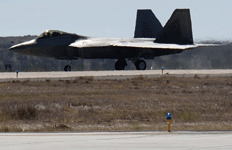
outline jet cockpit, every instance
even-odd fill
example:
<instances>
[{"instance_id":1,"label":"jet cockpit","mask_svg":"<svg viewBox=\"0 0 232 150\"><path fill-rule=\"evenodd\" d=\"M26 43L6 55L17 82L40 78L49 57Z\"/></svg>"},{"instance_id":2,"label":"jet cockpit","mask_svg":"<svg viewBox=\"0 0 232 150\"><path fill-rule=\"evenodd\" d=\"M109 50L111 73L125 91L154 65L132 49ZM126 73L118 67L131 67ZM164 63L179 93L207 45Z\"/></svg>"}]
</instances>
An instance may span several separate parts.
<instances>
[{"instance_id":1,"label":"jet cockpit","mask_svg":"<svg viewBox=\"0 0 232 150\"><path fill-rule=\"evenodd\" d=\"M67 35L67 33L62 31L56 30L47 30L41 34L37 37L37 39L41 39L53 37L59 37L57 36Z\"/></svg>"}]
</instances>

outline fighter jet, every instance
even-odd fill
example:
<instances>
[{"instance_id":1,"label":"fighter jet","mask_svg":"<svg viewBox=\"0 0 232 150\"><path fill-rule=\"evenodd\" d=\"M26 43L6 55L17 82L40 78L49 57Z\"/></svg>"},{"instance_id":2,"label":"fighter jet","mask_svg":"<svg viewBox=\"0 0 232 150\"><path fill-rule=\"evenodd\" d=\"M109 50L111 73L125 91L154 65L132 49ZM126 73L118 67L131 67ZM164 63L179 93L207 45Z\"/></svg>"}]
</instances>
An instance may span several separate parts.
<instances>
[{"instance_id":1,"label":"fighter jet","mask_svg":"<svg viewBox=\"0 0 232 150\"><path fill-rule=\"evenodd\" d=\"M117 59L115 66L115 70L124 70L128 60L132 61L137 70L146 70L146 63L143 59L152 59L155 57L165 55L174 54L201 46L209 46L207 45L198 45L193 43L192 29L190 13L190 9L176 9L164 27L161 24L151 10L146 9L144 10L137 10L137 15L134 38L129 39L121 38L97 38L79 35L56 30L48 30L44 32L35 39L10 47L9 50L15 52L28 55L47 57L66 60L87 59ZM63 71L71 71L71 65L66 65Z\"/></svg>"}]
</instances>

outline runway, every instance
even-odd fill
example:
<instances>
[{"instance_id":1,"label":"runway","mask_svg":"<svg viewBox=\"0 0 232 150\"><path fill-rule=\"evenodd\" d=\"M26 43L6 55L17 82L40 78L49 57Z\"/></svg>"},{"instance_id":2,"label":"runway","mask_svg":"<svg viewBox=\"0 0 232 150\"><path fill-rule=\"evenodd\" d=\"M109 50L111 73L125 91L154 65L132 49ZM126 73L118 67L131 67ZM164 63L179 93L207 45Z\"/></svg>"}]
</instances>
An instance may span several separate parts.
<instances>
[{"instance_id":1,"label":"runway","mask_svg":"<svg viewBox=\"0 0 232 150\"><path fill-rule=\"evenodd\" d=\"M162 150L171 149L176 150L195 149L200 150L204 149L231 150L232 148L232 132L179 132L176 131L171 133L165 132L119 132L79 133L0 133L0 142L1 150L42 150L53 150L51 149L60 150L66 149L69 150L79 149L83 150L98 149L104 150L115 149L126 150L130 149L137 150L152 150L156 149Z\"/></svg>"},{"instance_id":2,"label":"runway","mask_svg":"<svg viewBox=\"0 0 232 150\"><path fill-rule=\"evenodd\" d=\"M158 77L162 75L162 71L160 70L150 70L140 71L134 70L136 71L130 71L127 70L123 71L82 71L62 72L19 72L18 75L18 79L50 79L57 80L55 79L68 78L74 78L84 76L86 77L91 76L95 78L105 78L114 79L121 78L122 76L130 78L142 75L143 76L154 77ZM174 76L179 77L177 76L184 77L191 77L197 74L197 75L202 76L232 76L232 70L228 69L229 70L165 70L163 71L163 75L168 76ZM4 81L13 80L17 79L16 77L16 73L14 72L10 72L8 73L0 73L0 81Z\"/></svg>"}]
</instances>

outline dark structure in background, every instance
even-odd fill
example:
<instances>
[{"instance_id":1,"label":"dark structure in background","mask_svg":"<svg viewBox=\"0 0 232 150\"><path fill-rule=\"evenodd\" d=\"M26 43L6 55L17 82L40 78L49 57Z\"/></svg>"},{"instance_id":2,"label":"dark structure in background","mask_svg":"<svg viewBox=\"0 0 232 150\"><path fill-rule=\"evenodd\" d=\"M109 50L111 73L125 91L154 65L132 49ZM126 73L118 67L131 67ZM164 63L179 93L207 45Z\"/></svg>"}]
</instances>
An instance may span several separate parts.
<instances>
[{"instance_id":1,"label":"dark structure in background","mask_svg":"<svg viewBox=\"0 0 232 150\"><path fill-rule=\"evenodd\" d=\"M223 43L227 45L216 47L203 47L195 49L182 52L182 53L157 57L151 60L146 60L147 68L160 69L163 67L166 69L232 69L232 60L231 62L232 54L232 45L228 41ZM3 72L5 71L5 65L10 63L13 73L17 70L22 71L63 71L63 66L70 62L67 60L59 60L51 58L46 58L19 54L8 51L8 47L12 46L12 41L15 44L35 38L35 36L22 36L20 37L0 37L0 71ZM80 59L72 61L72 70L76 71L91 70L114 70L116 59L94 59L90 60L86 59ZM134 64L128 61L125 70L136 70ZM206 43L221 43L214 41L209 41Z\"/></svg>"},{"instance_id":2,"label":"dark structure in background","mask_svg":"<svg viewBox=\"0 0 232 150\"><path fill-rule=\"evenodd\" d=\"M5 67L5 71L7 72L11 72L12 71L11 66L10 64L6 64Z\"/></svg>"}]
</instances>

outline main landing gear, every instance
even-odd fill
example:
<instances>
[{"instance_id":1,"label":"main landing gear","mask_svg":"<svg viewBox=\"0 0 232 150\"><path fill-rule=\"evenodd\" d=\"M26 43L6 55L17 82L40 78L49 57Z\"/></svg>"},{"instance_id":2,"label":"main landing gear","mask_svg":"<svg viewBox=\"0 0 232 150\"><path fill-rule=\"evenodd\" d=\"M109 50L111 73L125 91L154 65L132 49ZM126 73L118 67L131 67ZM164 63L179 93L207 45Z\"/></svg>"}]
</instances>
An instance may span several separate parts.
<instances>
[{"instance_id":1,"label":"main landing gear","mask_svg":"<svg viewBox=\"0 0 232 150\"><path fill-rule=\"evenodd\" d=\"M146 62L144 60L136 59L137 60L132 59L131 61L133 62L137 70L146 70ZM115 64L115 70L124 70L125 68L126 65L127 67L127 63L125 59L119 59Z\"/></svg>"},{"instance_id":2,"label":"main landing gear","mask_svg":"<svg viewBox=\"0 0 232 150\"><path fill-rule=\"evenodd\" d=\"M132 58L132 61L134 64L137 70L146 70L146 62L143 60L138 60L140 59L136 60L133 60ZM125 59L120 59L116 61L115 66L115 70L124 70L125 68L126 65L127 67L127 63ZM67 71L71 71L71 65L67 65L64 67L64 71L69 72Z\"/></svg>"},{"instance_id":3,"label":"main landing gear","mask_svg":"<svg viewBox=\"0 0 232 150\"><path fill-rule=\"evenodd\" d=\"M71 66L70 65L66 65L64 68L64 71L68 72L66 71L71 71Z\"/></svg>"},{"instance_id":4,"label":"main landing gear","mask_svg":"<svg viewBox=\"0 0 232 150\"><path fill-rule=\"evenodd\" d=\"M124 59L119 59L115 64L115 70L124 70L125 68L125 66L127 66L126 60Z\"/></svg>"},{"instance_id":5,"label":"main landing gear","mask_svg":"<svg viewBox=\"0 0 232 150\"><path fill-rule=\"evenodd\" d=\"M145 70L146 68L146 62L143 60L138 60L134 63L135 65L137 70Z\"/></svg>"}]
</instances>

